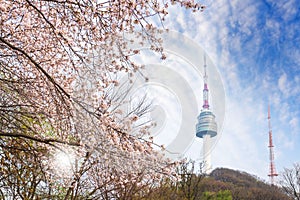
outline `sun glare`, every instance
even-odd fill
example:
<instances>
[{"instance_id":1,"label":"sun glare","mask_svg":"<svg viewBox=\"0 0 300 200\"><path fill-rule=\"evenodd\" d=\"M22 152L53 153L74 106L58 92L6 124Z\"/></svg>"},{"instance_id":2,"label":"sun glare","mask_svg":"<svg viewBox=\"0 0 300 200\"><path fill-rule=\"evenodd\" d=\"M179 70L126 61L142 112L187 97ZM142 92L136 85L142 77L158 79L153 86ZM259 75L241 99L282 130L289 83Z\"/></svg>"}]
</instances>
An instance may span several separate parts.
<instances>
[{"instance_id":1,"label":"sun glare","mask_svg":"<svg viewBox=\"0 0 300 200\"><path fill-rule=\"evenodd\" d=\"M72 167L75 161L75 159L74 155L65 153L66 152L59 151L61 152L58 152L55 156L55 164L57 168L57 169L61 170L66 171L72 170Z\"/></svg>"}]
</instances>

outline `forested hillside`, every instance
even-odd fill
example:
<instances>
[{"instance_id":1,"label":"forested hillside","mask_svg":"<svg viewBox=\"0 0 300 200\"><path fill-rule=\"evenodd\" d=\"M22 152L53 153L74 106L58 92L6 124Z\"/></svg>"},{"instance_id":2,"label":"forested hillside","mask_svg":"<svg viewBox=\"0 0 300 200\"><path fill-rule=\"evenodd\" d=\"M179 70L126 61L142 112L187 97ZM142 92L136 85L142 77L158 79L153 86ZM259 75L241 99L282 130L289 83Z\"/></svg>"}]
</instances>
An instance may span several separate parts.
<instances>
[{"instance_id":1,"label":"forested hillside","mask_svg":"<svg viewBox=\"0 0 300 200\"><path fill-rule=\"evenodd\" d=\"M181 174L181 180L175 183L168 180L162 183L158 188L152 189L152 193L144 199L169 199L180 200L184 199L189 200L189 199L202 200L291 200L283 191L280 187L273 186L260 180L256 177L245 172L238 171L224 168L220 168L216 169L208 176L191 173L192 171L187 168L182 168L183 170Z\"/></svg>"},{"instance_id":2,"label":"forested hillside","mask_svg":"<svg viewBox=\"0 0 300 200\"><path fill-rule=\"evenodd\" d=\"M212 191L216 192L220 189L223 190L227 190L231 191L232 198L238 200L244 199L246 200L253 199L275 200L279 200L290 199L283 193L282 189L276 186L272 186L260 180L256 177L247 173L224 168L218 168L211 173L209 178L206 178L203 182L204 187L207 187L208 191Z\"/></svg>"}]
</instances>

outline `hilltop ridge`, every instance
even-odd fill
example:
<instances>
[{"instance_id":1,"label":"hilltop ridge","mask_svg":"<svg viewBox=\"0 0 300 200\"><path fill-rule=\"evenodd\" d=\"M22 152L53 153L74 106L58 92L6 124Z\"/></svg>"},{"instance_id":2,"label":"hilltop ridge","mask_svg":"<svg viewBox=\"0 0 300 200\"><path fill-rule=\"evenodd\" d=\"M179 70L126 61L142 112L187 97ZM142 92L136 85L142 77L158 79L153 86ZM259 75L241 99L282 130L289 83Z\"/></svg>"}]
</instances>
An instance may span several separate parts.
<instances>
[{"instance_id":1,"label":"hilltop ridge","mask_svg":"<svg viewBox=\"0 0 300 200\"><path fill-rule=\"evenodd\" d=\"M205 187L207 191L216 192L220 190L230 190L233 199L241 200L242 199L249 200L253 199L254 200L287 200L291 199L283 192L281 188L273 185L273 186L261 180L257 177L246 172L239 171L226 168L218 168L213 170L209 176L203 180L203 187Z\"/></svg>"}]
</instances>

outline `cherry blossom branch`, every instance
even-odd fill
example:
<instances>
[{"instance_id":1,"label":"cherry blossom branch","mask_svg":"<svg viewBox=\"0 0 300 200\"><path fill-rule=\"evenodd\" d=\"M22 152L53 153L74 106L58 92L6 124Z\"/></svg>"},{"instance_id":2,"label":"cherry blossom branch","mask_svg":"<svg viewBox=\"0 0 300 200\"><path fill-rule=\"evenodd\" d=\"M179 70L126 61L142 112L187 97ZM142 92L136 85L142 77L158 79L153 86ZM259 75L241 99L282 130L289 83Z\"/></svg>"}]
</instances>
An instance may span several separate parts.
<instances>
[{"instance_id":1,"label":"cherry blossom branch","mask_svg":"<svg viewBox=\"0 0 300 200\"><path fill-rule=\"evenodd\" d=\"M5 40L4 38L0 37L0 41L5 44L12 49L19 52L24 56L40 71L45 75L47 79L67 97L70 98L70 95L57 83L56 82L53 78L53 77L48 74L32 57L23 50L13 45Z\"/></svg>"},{"instance_id":2,"label":"cherry blossom branch","mask_svg":"<svg viewBox=\"0 0 300 200\"><path fill-rule=\"evenodd\" d=\"M56 31L55 33L56 28L55 27L45 16L39 9L28 0L25 1L38 12L46 22L52 29L55 36L56 36ZM67 45L74 54L83 62L83 60L82 56L79 55L73 48L69 43L66 38L65 38L61 32L58 32L58 36L62 38L66 43ZM62 46L64 46L60 40L58 38L58 40ZM78 5L80 8L79 2Z\"/></svg>"},{"instance_id":3,"label":"cherry blossom branch","mask_svg":"<svg viewBox=\"0 0 300 200\"><path fill-rule=\"evenodd\" d=\"M5 133L1 132L0 135L0 136L4 137L8 137L23 138L31 140L42 143L46 144L53 145L52 143L56 143L68 145L73 146L81 146L80 143L74 142L68 142L52 138L37 138L29 135L18 133Z\"/></svg>"}]
</instances>

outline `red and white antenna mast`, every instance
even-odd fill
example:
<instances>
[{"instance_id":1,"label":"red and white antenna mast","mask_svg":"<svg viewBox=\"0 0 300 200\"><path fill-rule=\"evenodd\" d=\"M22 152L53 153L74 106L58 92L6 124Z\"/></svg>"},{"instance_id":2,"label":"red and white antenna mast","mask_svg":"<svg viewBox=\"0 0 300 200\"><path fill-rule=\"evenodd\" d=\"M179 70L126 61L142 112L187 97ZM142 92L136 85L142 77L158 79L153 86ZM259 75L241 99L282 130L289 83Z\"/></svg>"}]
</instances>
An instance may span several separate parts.
<instances>
[{"instance_id":1,"label":"red and white antenna mast","mask_svg":"<svg viewBox=\"0 0 300 200\"><path fill-rule=\"evenodd\" d=\"M209 101L208 97L209 99L208 94L209 90L208 89L208 78L206 70L207 67L206 62L206 55L204 55L204 78L203 76L204 82L203 97L203 109L209 109Z\"/></svg>"},{"instance_id":2,"label":"red and white antenna mast","mask_svg":"<svg viewBox=\"0 0 300 200\"><path fill-rule=\"evenodd\" d=\"M268 106L268 119L269 135L269 151L270 167L268 176L270 177L271 186L272 185L274 185L274 177L278 176L278 174L276 172L274 161L274 156L273 147L274 147L272 139L272 133L271 122L270 118L271 120L270 111L270 106Z\"/></svg>"}]
</instances>

